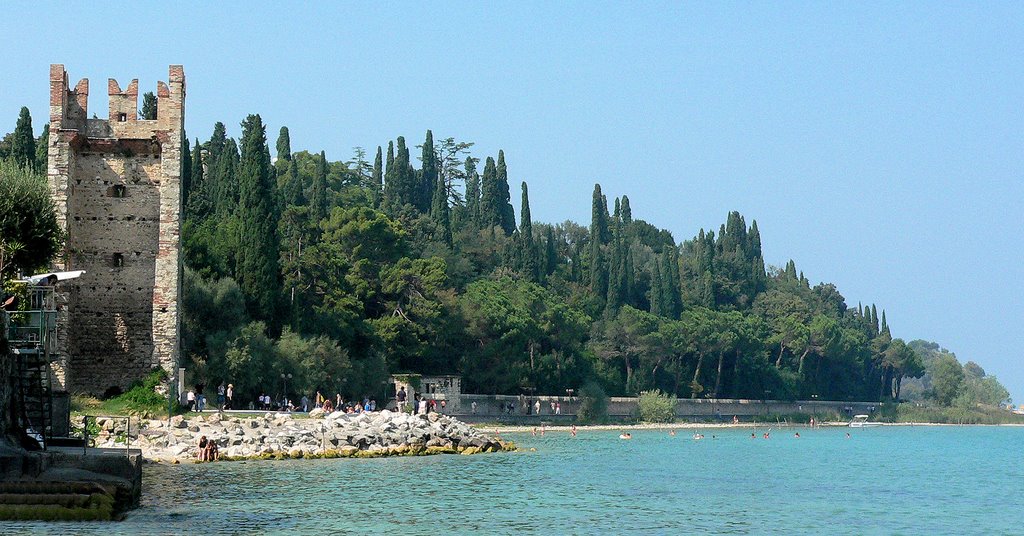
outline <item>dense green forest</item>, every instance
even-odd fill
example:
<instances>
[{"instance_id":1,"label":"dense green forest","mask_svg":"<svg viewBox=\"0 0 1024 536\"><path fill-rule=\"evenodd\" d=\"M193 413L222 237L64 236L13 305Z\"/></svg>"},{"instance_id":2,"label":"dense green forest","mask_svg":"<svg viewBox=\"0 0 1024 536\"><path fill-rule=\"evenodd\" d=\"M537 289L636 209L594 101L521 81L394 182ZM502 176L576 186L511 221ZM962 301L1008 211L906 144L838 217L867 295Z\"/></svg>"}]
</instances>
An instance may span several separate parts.
<instances>
[{"instance_id":1,"label":"dense green forest","mask_svg":"<svg viewBox=\"0 0 1024 536\"><path fill-rule=\"evenodd\" d=\"M240 142L228 137L225 125L217 122L209 139L186 142L183 171L183 353L192 383L212 385L230 380L243 399L263 391L279 393L281 374L292 374L289 392L339 392L346 396L381 395L388 373L461 374L465 392L560 394L594 381L611 395L633 395L653 388L682 397L866 400L900 399L905 378L912 378L913 396L949 404L966 389L1000 388L978 402L997 403L1007 399L1001 384L953 363L972 380L948 380L929 343L892 338L885 312L874 305L850 305L831 282L812 285L792 260L782 269L766 268L757 223L731 211L718 229L702 230L682 242L635 214L626 194L609 200L598 183L592 191L590 224L532 222L527 184L521 181L517 224L508 163L503 152L481 159L472 154L473 143L427 135L413 147L401 136L370 153L357 146L351 159L331 162L323 152L292 151L287 127L279 131L272 159L266 128L258 114L242 121ZM43 168L45 139L32 140L27 108L16 129L0 142L0 156L35 170Z\"/></svg>"}]
</instances>

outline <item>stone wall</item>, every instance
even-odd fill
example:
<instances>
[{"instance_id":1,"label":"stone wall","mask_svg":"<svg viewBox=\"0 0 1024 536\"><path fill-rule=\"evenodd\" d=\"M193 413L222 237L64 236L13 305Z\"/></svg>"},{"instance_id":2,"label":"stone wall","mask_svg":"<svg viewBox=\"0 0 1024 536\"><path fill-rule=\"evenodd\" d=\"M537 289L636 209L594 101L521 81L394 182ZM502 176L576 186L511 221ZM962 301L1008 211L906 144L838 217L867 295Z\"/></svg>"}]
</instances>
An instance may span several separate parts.
<instances>
[{"instance_id":1,"label":"stone wall","mask_svg":"<svg viewBox=\"0 0 1024 536\"><path fill-rule=\"evenodd\" d=\"M168 83L157 83L158 114L155 120L138 120L138 82L134 79L123 92L115 79L108 80L109 119L88 119L89 80L82 80L71 90L63 65L51 65L50 133L47 173L60 224L68 234L64 254L56 270L85 270L85 275L64 286L58 299L64 306L58 314L59 329L58 360L54 367L55 377L66 390L101 395L112 389L122 390L157 366L173 373L179 356L181 262L179 257L181 197L180 183L185 87L182 66L170 66Z\"/></svg>"},{"instance_id":2,"label":"stone wall","mask_svg":"<svg viewBox=\"0 0 1024 536\"><path fill-rule=\"evenodd\" d=\"M811 400L804 401L750 400L742 399L676 399L676 416L680 419L708 421L731 421L734 416L744 421L759 416L803 414L850 417L855 414L868 414L878 408L879 403ZM536 400L541 402L540 418L552 417L551 402L560 405L560 415L569 418L575 415L579 407L579 398L547 396L525 397L498 395L483 395L461 394L457 404L449 402L449 406L459 409L448 412L456 415L479 419L511 417L536 417L532 407ZM618 419L629 419L637 414L637 397L611 397L608 406L608 416ZM515 404L515 411L511 416L502 409L510 403ZM473 412L472 402L476 402L476 413ZM528 411L524 404L528 403L531 407Z\"/></svg>"}]
</instances>

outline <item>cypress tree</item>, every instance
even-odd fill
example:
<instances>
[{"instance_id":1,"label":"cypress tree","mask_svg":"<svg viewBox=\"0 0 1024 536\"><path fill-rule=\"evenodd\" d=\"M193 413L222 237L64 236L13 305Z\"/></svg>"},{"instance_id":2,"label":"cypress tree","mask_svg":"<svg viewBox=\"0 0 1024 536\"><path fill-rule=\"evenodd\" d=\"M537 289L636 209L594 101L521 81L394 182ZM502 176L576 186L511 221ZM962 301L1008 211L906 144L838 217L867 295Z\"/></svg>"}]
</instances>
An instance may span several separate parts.
<instances>
[{"instance_id":1,"label":"cypress tree","mask_svg":"<svg viewBox=\"0 0 1024 536\"><path fill-rule=\"evenodd\" d=\"M297 161L293 160L289 161L287 169L284 176L282 197L285 206L305 206L307 202L304 195L302 180L299 174Z\"/></svg>"},{"instance_id":2,"label":"cypress tree","mask_svg":"<svg viewBox=\"0 0 1024 536\"><path fill-rule=\"evenodd\" d=\"M705 307L714 308L716 302L713 276L709 270L702 275L700 285L700 303Z\"/></svg>"},{"instance_id":3,"label":"cypress tree","mask_svg":"<svg viewBox=\"0 0 1024 536\"><path fill-rule=\"evenodd\" d=\"M434 190L430 213L431 216L441 230L443 242L450 246L452 242L451 224L450 215L450 208L448 204L446 184L442 178L438 178L434 180L437 184Z\"/></svg>"},{"instance_id":4,"label":"cypress tree","mask_svg":"<svg viewBox=\"0 0 1024 536\"><path fill-rule=\"evenodd\" d=\"M270 156L266 141L265 128L259 115L249 115L243 124L242 155L239 164L239 195L238 211L241 227L240 245L238 249L235 278L246 298L247 308L252 318L264 320L275 327L278 322L275 312L279 293L279 248L275 212L276 186L271 174Z\"/></svg>"},{"instance_id":5,"label":"cypress tree","mask_svg":"<svg viewBox=\"0 0 1024 536\"><path fill-rule=\"evenodd\" d=\"M396 210L407 204L411 204L415 206L416 194L415 173L411 166L409 159L409 152L404 137L399 136L396 141L396 151L393 163L394 200L395 206L391 208Z\"/></svg>"},{"instance_id":6,"label":"cypress tree","mask_svg":"<svg viewBox=\"0 0 1024 536\"><path fill-rule=\"evenodd\" d=\"M797 280L798 278L794 260L790 259L787 263L785 269L785 276L791 279Z\"/></svg>"},{"instance_id":7,"label":"cypress tree","mask_svg":"<svg viewBox=\"0 0 1024 536\"><path fill-rule=\"evenodd\" d=\"M143 103L141 111L142 120L156 120L158 109L156 96L151 92L146 92L143 96Z\"/></svg>"},{"instance_id":8,"label":"cypress tree","mask_svg":"<svg viewBox=\"0 0 1024 536\"><path fill-rule=\"evenodd\" d=\"M289 130L286 126L282 126L279 132L279 135L276 143L277 159L285 161L292 161L292 154L290 144L290 135Z\"/></svg>"},{"instance_id":9,"label":"cypress tree","mask_svg":"<svg viewBox=\"0 0 1024 536\"><path fill-rule=\"evenodd\" d=\"M32 122L30 113L28 107L22 107L12 137L11 153L10 155L13 161L22 166L28 168L33 169L36 164L36 153L35 138L32 129Z\"/></svg>"},{"instance_id":10,"label":"cypress tree","mask_svg":"<svg viewBox=\"0 0 1024 536\"><path fill-rule=\"evenodd\" d=\"M181 162L180 179L180 188L182 199L182 206L187 206L188 198L191 188L191 174L192 168L191 164L192 160L188 137L182 136Z\"/></svg>"},{"instance_id":11,"label":"cypress tree","mask_svg":"<svg viewBox=\"0 0 1024 536\"><path fill-rule=\"evenodd\" d=\"M544 276L551 276L557 268L558 258L557 249L555 241L554 231L552 226L548 226L546 232Z\"/></svg>"},{"instance_id":12,"label":"cypress tree","mask_svg":"<svg viewBox=\"0 0 1024 536\"><path fill-rule=\"evenodd\" d=\"M232 214L238 205L239 195L239 187L237 173L239 165L239 155L237 145L233 138L228 138L224 144L220 154L217 158L215 169L210 178L214 193L213 200L215 212L222 215Z\"/></svg>"},{"instance_id":13,"label":"cypress tree","mask_svg":"<svg viewBox=\"0 0 1024 536\"><path fill-rule=\"evenodd\" d=\"M481 191L480 176L476 169L476 162L472 157L467 156L465 161L466 193L466 206L470 221L473 227L480 227L480 205Z\"/></svg>"},{"instance_id":14,"label":"cypress tree","mask_svg":"<svg viewBox=\"0 0 1024 536\"><path fill-rule=\"evenodd\" d=\"M524 181L521 186L521 200L520 223L520 233L528 240L532 243L532 222L528 196L528 187L526 182Z\"/></svg>"},{"instance_id":15,"label":"cypress tree","mask_svg":"<svg viewBox=\"0 0 1024 536\"><path fill-rule=\"evenodd\" d=\"M753 220L748 233L749 251L752 259L753 258L763 257L762 250L761 239L756 220Z\"/></svg>"},{"instance_id":16,"label":"cypress tree","mask_svg":"<svg viewBox=\"0 0 1024 536\"><path fill-rule=\"evenodd\" d=\"M327 185L328 173L328 167L325 152L321 151L317 164L312 183L310 192L309 205L313 221L318 222L327 217L328 213Z\"/></svg>"},{"instance_id":17,"label":"cypress tree","mask_svg":"<svg viewBox=\"0 0 1024 536\"><path fill-rule=\"evenodd\" d=\"M603 244L607 244L610 239L610 234L608 226L607 207L606 200L601 191L600 184L595 184L592 200L592 220L590 232L591 240Z\"/></svg>"},{"instance_id":18,"label":"cypress tree","mask_svg":"<svg viewBox=\"0 0 1024 536\"><path fill-rule=\"evenodd\" d=\"M394 150L394 143L389 141L386 158L386 166L384 178L383 199L383 205L390 210L397 206L397 192L396 171L394 163L395 159Z\"/></svg>"},{"instance_id":19,"label":"cypress tree","mask_svg":"<svg viewBox=\"0 0 1024 536\"><path fill-rule=\"evenodd\" d=\"M382 151L381 146L378 145L371 176L371 183L374 189L373 196L373 202L374 208L379 208L381 204L383 192L383 174Z\"/></svg>"},{"instance_id":20,"label":"cypress tree","mask_svg":"<svg viewBox=\"0 0 1024 536\"><path fill-rule=\"evenodd\" d=\"M884 334L891 337L891 333L887 324L885 311L883 310L881 314L881 322L880 333Z\"/></svg>"},{"instance_id":21,"label":"cypress tree","mask_svg":"<svg viewBox=\"0 0 1024 536\"><path fill-rule=\"evenodd\" d=\"M617 311L622 304L621 283L621 269L622 265L620 248L618 246L618 239L614 238L613 239L609 249L608 270L608 285L605 306L607 310L613 312Z\"/></svg>"},{"instance_id":22,"label":"cypress tree","mask_svg":"<svg viewBox=\"0 0 1024 536\"><path fill-rule=\"evenodd\" d=\"M653 267L652 280L649 293L649 311L653 314L661 316L668 316L666 313L662 304L663 300L664 284L663 286L660 264L660 255Z\"/></svg>"},{"instance_id":23,"label":"cypress tree","mask_svg":"<svg viewBox=\"0 0 1024 536\"><path fill-rule=\"evenodd\" d=\"M208 158L207 162L211 165L216 164L226 145L227 141L225 125L221 122L215 122L214 129L211 138L207 143Z\"/></svg>"},{"instance_id":24,"label":"cypress tree","mask_svg":"<svg viewBox=\"0 0 1024 536\"><path fill-rule=\"evenodd\" d=\"M202 148L197 137L194 144L195 149L191 154L192 158L191 165L191 182L194 189L198 189L202 184L204 180L204 172L202 152Z\"/></svg>"},{"instance_id":25,"label":"cypress tree","mask_svg":"<svg viewBox=\"0 0 1024 536\"><path fill-rule=\"evenodd\" d=\"M623 224L628 226L633 222L632 217L630 205L628 197L625 195L623 195L621 201L621 216Z\"/></svg>"},{"instance_id":26,"label":"cypress tree","mask_svg":"<svg viewBox=\"0 0 1024 536\"><path fill-rule=\"evenodd\" d=\"M500 216L500 225L507 236L512 234L516 230L514 210L510 202L510 191L507 174L507 170L503 151L499 150L496 167L497 187L498 198L496 200L496 205L497 211Z\"/></svg>"},{"instance_id":27,"label":"cypress tree","mask_svg":"<svg viewBox=\"0 0 1024 536\"><path fill-rule=\"evenodd\" d=\"M188 202L185 206L185 218L203 222L210 214L212 209L210 186L205 177L205 172L203 164L202 147L197 137L194 145L195 149L191 151L190 174L190 185L187 191Z\"/></svg>"},{"instance_id":28,"label":"cypress tree","mask_svg":"<svg viewBox=\"0 0 1024 536\"><path fill-rule=\"evenodd\" d=\"M417 208L422 212L426 213L432 211L432 201L434 197L434 193L438 186L438 168L432 134L432 130L427 130L425 139L422 149L421 157L422 165L420 176L420 183L417 188L416 203ZM445 203L447 203L447 192L445 192ZM447 189L445 184L442 188Z\"/></svg>"},{"instance_id":29,"label":"cypress tree","mask_svg":"<svg viewBox=\"0 0 1024 536\"><path fill-rule=\"evenodd\" d=\"M597 300L600 308L604 308L604 303L607 296L609 283L609 275L601 244L599 241L592 238L590 242L590 281L591 291Z\"/></svg>"},{"instance_id":30,"label":"cypress tree","mask_svg":"<svg viewBox=\"0 0 1024 536\"><path fill-rule=\"evenodd\" d=\"M673 247L666 245L663 249L661 257L662 287L661 291L662 295L662 307L665 315L674 318L678 318L682 309L681 290L678 266L677 250Z\"/></svg>"},{"instance_id":31,"label":"cypress tree","mask_svg":"<svg viewBox=\"0 0 1024 536\"><path fill-rule=\"evenodd\" d=\"M493 158L487 156L481 182L480 216L479 220L482 228L490 228L501 225L501 216L498 201L500 198L498 191L496 166Z\"/></svg>"},{"instance_id":32,"label":"cypress tree","mask_svg":"<svg viewBox=\"0 0 1024 536\"><path fill-rule=\"evenodd\" d=\"M870 313L871 315L871 326L874 334L877 335L880 333L879 320L876 304L872 304Z\"/></svg>"},{"instance_id":33,"label":"cypress tree","mask_svg":"<svg viewBox=\"0 0 1024 536\"><path fill-rule=\"evenodd\" d=\"M623 255L623 266L622 270L623 276L623 287L622 291L624 303L633 306L637 304L634 296L635 286L634 262L632 250L624 228L622 241Z\"/></svg>"},{"instance_id":34,"label":"cypress tree","mask_svg":"<svg viewBox=\"0 0 1024 536\"><path fill-rule=\"evenodd\" d=\"M530 212L527 183L524 181L521 186L522 190L521 201L519 237L521 241L521 250L522 260L521 265L523 273L532 281L539 282L539 265L537 257L537 250L533 239L531 214Z\"/></svg>"},{"instance_id":35,"label":"cypress tree","mask_svg":"<svg viewBox=\"0 0 1024 536\"><path fill-rule=\"evenodd\" d=\"M48 151L49 123L44 124L43 131L36 144L36 150L35 161L36 169L44 172L45 173L47 169Z\"/></svg>"}]
</instances>

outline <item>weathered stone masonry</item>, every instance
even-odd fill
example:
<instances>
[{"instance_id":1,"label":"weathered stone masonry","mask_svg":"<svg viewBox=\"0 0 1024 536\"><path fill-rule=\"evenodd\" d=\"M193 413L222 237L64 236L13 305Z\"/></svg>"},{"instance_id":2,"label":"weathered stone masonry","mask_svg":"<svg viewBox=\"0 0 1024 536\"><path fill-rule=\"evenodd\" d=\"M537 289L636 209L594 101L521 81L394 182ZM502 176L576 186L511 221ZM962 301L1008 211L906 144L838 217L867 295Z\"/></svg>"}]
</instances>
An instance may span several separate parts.
<instances>
[{"instance_id":1,"label":"weathered stone masonry","mask_svg":"<svg viewBox=\"0 0 1024 536\"><path fill-rule=\"evenodd\" d=\"M170 65L168 83L157 82L158 111L156 120L138 119L138 80L133 80L124 91L113 78L108 81L109 119L90 119L87 108L89 81L84 79L71 89L63 65L55 64L50 67L50 127L47 176L62 228L67 232L65 251L58 269L87 271L60 294L64 304L59 314L59 357L54 369L58 386L70 391L101 395L112 388L123 389L159 365L170 372L177 367L179 354L181 261L179 256L181 197L180 182L185 90L184 72L180 65Z\"/></svg>"}]
</instances>

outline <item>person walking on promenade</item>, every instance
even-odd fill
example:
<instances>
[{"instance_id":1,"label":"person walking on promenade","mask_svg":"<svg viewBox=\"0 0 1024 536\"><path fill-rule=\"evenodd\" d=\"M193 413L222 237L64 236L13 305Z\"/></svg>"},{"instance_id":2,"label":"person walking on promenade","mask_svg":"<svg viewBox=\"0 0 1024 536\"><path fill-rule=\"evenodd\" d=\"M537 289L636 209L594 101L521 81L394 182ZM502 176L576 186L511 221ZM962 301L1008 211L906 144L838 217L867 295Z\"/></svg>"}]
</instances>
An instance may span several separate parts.
<instances>
[{"instance_id":1,"label":"person walking on promenade","mask_svg":"<svg viewBox=\"0 0 1024 536\"><path fill-rule=\"evenodd\" d=\"M232 409L233 405L233 399L234 391L233 384L229 383L227 387L226 394L226 398L225 409Z\"/></svg>"},{"instance_id":2,"label":"person walking on promenade","mask_svg":"<svg viewBox=\"0 0 1024 536\"><path fill-rule=\"evenodd\" d=\"M540 415L541 413L541 404L539 400L535 400L534 408L535 414Z\"/></svg>"},{"instance_id":3,"label":"person walking on promenade","mask_svg":"<svg viewBox=\"0 0 1024 536\"><path fill-rule=\"evenodd\" d=\"M225 385L223 382L218 386L217 395L217 399L218 409L223 411L225 403Z\"/></svg>"}]
</instances>

